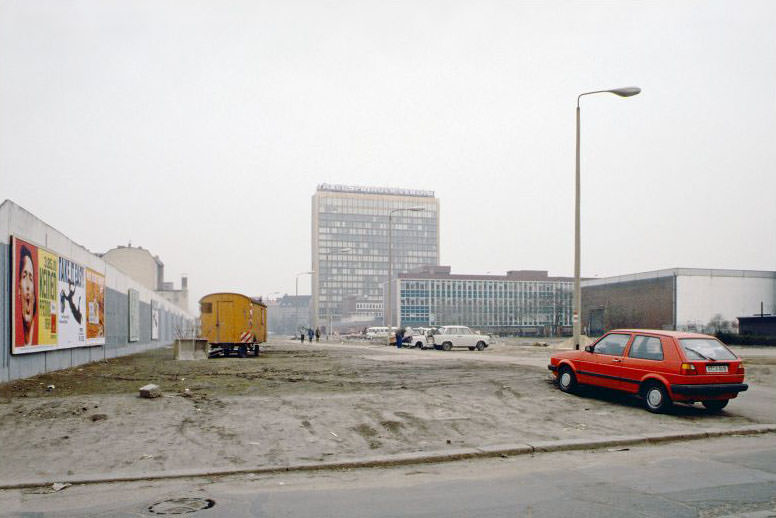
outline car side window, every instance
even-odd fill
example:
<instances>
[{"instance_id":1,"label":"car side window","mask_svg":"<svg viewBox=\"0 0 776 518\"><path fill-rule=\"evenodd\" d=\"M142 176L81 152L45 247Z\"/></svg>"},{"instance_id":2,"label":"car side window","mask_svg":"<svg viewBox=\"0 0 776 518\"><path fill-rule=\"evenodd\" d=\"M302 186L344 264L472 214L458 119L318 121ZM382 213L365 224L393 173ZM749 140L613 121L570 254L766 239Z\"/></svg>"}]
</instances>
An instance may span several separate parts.
<instances>
[{"instance_id":1,"label":"car side window","mask_svg":"<svg viewBox=\"0 0 776 518\"><path fill-rule=\"evenodd\" d=\"M630 335L624 334L610 334L601 339L594 347L594 353L599 354L603 354L619 356L622 355L628 342Z\"/></svg>"},{"instance_id":2,"label":"car side window","mask_svg":"<svg viewBox=\"0 0 776 518\"><path fill-rule=\"evenodd\" d=\"M634 358L653 360L662 360L664 359L662 344L660 339L656 337L645 336L637 335L632 343L628 356Z\"/></svg>"}]
</instances>

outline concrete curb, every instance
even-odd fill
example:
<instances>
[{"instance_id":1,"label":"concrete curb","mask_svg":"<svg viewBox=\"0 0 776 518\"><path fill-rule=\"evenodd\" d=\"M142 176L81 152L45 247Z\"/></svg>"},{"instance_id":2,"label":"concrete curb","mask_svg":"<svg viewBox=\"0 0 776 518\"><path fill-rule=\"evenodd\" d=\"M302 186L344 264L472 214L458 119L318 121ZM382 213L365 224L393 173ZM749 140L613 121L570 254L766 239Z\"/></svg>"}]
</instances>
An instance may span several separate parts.
<instances>
[{"instance_id":1,"label":"concrete curb","mask_svg":"<svg viewBox=\"0 0 776 518\"><path fill-rule=\"evenodd\" d=\"M574 439L536 442L520 444L494 445L477 448L453 449L435 452L416 452L338 461L311 463L301 463L284 466L243 468L199 469L173 470L165 472L109 473L86 476L70 476L57 479L34 479L12 482L0 481L0 490L33 488L51 485L55 482L73 484L90 484L185 478L195 478L250 474L270 474L294 472L395 466L447 462L477 458L505 457L529 454L594 449L693 440L726 436L763 434L776 432L776 423L744 426L731 429L710 429L694 432L673 432L626 436L617 436L600 439Z\"/></svg>"}]
</instances>

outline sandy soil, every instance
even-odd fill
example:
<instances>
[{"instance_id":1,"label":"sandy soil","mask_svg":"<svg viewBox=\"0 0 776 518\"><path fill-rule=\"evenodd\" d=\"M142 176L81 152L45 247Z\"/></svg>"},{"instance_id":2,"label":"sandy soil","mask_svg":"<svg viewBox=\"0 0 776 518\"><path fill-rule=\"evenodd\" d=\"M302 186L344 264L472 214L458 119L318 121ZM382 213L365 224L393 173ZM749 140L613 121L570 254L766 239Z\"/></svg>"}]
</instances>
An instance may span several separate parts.
<instances>
[{"instance_id":1,"label":"sandy soil","mask_svg":"<svg viewBox=\"0 0 776 518\"><path fill-rule=\"evenodd\" d=\"M638 400L616 394L596 392L573 397L557 391L546 369L548 355L564 345L556 342L547 347L530 346L533 341L503 341L482 352L453 352L402 350L364 343L305 345L279 339L268 343L260 357L174 361L170 347L0 385L0 481L104 473L131 473L205 467L283 466L290 463L353 458L374 455L545 440L697 429L697 425L731 428L753 422L732 412L711 416L698 407L679 407L669 415L652 415L642 409ZM747 361L748 379L776 388L776 358L767 355ZM160 384L164 398L139 399L138 388L147 383Z\"/></svg>"}]
</instances>

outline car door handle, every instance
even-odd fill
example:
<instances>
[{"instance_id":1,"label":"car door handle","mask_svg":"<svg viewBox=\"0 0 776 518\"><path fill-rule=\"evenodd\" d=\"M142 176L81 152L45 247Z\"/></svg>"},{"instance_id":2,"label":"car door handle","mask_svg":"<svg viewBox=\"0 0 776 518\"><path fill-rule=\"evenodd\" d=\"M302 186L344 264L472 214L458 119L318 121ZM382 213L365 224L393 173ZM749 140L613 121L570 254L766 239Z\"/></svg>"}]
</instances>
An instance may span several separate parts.
<instances>
[{"instance_id":1,"label":"car door handle","mask_svg":"<svg viewBox=\"0 0 776 518\"><path fill-rule=\"evenodd\" d=\"M616 358L615 358L611 361L617 363L623 362L622 361L622 359Z\"/></svg>"}]
</instances>

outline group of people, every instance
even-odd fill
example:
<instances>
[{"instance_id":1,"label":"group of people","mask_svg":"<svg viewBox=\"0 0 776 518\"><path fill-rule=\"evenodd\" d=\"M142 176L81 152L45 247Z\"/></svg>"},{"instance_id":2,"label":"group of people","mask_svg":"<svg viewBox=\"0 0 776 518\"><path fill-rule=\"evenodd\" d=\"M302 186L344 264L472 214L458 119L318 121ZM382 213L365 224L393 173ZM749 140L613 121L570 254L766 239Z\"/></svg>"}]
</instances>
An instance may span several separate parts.
<instances>
[{"instance_id":1,"label":"group of people","mask_svg":"<svg viewBox=\"0 0 776 518\"><path fill-rule=\"evenodd\" d=\"M318 327L314 329L310 328L300 330L300 339L301 343L304 343L305 335L307 335L309 342L312 343L314 336L317 343L320 338L320 331Z\"/></svg>"}]
</instances>

